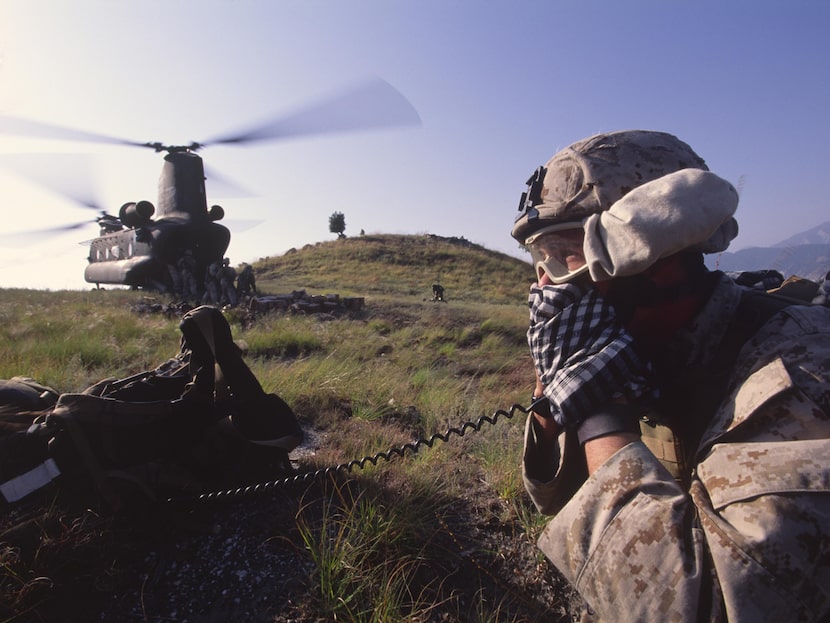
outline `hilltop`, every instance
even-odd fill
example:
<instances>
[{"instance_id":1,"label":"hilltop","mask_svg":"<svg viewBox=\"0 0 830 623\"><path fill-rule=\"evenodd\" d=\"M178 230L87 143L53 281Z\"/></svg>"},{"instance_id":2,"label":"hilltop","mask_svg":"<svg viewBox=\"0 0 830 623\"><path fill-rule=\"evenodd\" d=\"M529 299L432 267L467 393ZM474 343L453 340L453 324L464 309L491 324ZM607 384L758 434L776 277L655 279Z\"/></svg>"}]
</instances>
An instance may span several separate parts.
<instances>
[{"instance_id":1,"label":"hilltop","mask_svg":"<svg viewBox=\"0 0 830 623\"><path fill-rule=\"evenodd\" d=\"M297 288L315 292L330 291L346 295L404 299L431 298L431 284L438 283L445 287L447 299L460 302L523 303L533 276L528 261L491 250L460 237L443 237L431 234L411 235L375 234L321 242L290 250L282 255L264 258L253 264L262 289L270 293L286 292ZM830 266L830 221L768 247L756 247L706 256L706 263L712 270L735 271L776 269L786 277L793 275L821 282Z\"/></svg>"},{"instance_id":2,"label":"hilltop","mask_svg":"<svg viewBox=\"0 0 830 623\"><path fill-rule=\"evenodd\" d=\"M335 291L342 294L362 296L432 298L432 284L439 283L445 288L447 300L456 301L484 301L492 303L524 302L533 274L528 262L456 237L443 237L429 234L413 235L373 234L322 242L287 251L283 255L265 258L253 263L259 286L269 292L283 292L303 288L314 291Z\"/></svg>"}]
</instances>

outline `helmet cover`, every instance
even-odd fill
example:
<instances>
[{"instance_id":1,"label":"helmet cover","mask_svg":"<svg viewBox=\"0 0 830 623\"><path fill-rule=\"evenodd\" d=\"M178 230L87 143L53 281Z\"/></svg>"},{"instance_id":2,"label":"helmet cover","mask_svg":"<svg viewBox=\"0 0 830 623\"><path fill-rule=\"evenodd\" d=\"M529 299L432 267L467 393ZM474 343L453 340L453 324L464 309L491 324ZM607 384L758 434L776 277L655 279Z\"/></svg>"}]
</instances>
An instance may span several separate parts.
<instances>
[{"instance_id":1,"label":"helmet cover","mask_svg":"<svg viewBox=\"0 0 830 623\"><path fill-rule=\"evenodd\" d=\"M580 221L590 215L604 211L634 188L672 172L689 168L708 170L705 162L684 142L672 135L664 132L642 130L628 130L596 135L576 142L557 153L544 166L537 169L528 181L528 190L522 196L519 207L520 213L516 219L511 234L521 244L537 230L561 222Z\"/></svg>"},{"instance_id":2,"label":"helmet cover","mask_svg":"<svg viewBox=\"0 0 830 623\"><path fill-rule=\"evenodd\" d=\"M710 172L704 161L687 144L667 132L629 130L594 136L577 142L554 155L545 166L538 168L528 181L528 189L522 196L512 231L513 237L530 250L543 232L582 226L584 233L583 256L593 281L639 273L662 257L684 250L711 253L725 250L739 229L733 215L739 201L733 185ZM543 268L555 283L566 282L586 270L550 271L553 257L542 261L533 257L538 274Z\"/></svg>"}]
</instances>

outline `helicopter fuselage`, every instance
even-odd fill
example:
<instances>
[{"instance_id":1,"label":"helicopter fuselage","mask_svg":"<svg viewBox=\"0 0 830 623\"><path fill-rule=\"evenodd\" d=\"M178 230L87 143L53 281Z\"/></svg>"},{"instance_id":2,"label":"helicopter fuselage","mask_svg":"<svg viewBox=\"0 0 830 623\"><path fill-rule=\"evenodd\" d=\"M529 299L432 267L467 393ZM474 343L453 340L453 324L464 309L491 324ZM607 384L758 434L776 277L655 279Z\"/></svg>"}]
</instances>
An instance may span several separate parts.
<instances>
[{"instance_id":1,"label":"helicopter fuselage","mask_svg":"<svg viewBox=\"0 0 830 623\"><path fill-rule=\"evenodd\" d=\"M172 276L183 256L188 255L194 259L194 276L200 284L208 264L222 261L230 241L230 233L227 228L215 222L224 216L224 211L218 206L207 209L202 159L195 153L182 149L170 151L166 156L159 180L158 209L148 202L127 203L122 206L118 219L111 217L100 221L101 235L90 242L89 263L85 270L85 280L90 283L127 285L131 287L171 292L176 284Z\"/></svg>"},{"instance_id":2,"label":"helicopter fuselage","mask_svg":"<svg viewBox=\"0 0 830 623\"><path fill-rule=\"evenodd\" d=\"M201 282L206 268L212 262L221 261L230 241L230 231L225 227L216 223L195 224L171 220L155 221L148 225L105 234L93 240L90 245L89 262L85 269L84 277L87 282L98 284L119 284L137 288L164 291L172 290L173 285L170 275L170 269L177 266L183 255L190 253L195 261L195 278Z\"/></svg>"}]
</instances>

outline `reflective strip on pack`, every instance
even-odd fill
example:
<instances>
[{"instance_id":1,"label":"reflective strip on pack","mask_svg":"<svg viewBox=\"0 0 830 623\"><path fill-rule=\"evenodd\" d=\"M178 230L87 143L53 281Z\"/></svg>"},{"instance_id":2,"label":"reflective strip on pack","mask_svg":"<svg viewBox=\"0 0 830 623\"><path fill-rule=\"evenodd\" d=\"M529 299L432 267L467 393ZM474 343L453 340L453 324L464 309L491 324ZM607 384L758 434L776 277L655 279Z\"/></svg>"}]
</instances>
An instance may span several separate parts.
<instances>
[{"instance_id":1,"label":"reflective strip on pack","mask_svg":"<svg viewBox=\"0 0 830 623\"><path fill-rule=\"evenodd\" d=\"M12 503L17 501L46 485L59 476L61 472L54 460L50 458L34 468L4 483L0 484L0 491L8 503Z\"/></svg>"}]
</instances>

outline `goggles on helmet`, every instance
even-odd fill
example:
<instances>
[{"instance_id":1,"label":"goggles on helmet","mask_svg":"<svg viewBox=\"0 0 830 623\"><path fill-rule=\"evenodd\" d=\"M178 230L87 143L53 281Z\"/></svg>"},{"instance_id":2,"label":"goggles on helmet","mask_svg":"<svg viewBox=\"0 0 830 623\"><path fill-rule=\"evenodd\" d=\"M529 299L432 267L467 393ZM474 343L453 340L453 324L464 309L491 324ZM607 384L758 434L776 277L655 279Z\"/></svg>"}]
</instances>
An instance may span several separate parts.
<instances>
[{"instance_id":1,"label":"goggles on helmet","mask_svg":"<svg viewBox=\"0 0 830 623\"><path fill-rule=\"evenodd\" d=\"M537 278L541 279L545 272L554 284L564 283L587 271L588 266L585 260L583 247L584 241L584 231L582 222L567 222L548 226L536 232L525 240L525 245L530 252L533 264L536 270Z\"/></svg>"}]
</instances>

